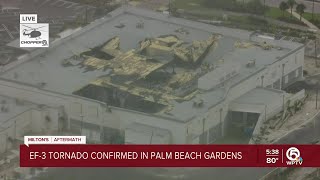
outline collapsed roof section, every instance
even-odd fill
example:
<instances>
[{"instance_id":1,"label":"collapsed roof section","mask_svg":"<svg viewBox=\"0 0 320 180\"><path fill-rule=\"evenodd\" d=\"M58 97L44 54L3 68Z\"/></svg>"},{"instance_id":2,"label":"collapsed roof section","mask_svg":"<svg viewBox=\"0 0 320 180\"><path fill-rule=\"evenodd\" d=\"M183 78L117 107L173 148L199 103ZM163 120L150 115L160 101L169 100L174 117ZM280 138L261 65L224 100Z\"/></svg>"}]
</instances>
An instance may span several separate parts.
<instances>
[{"instance_id":1,"label":"collapsed roof section","mask_svg":"<svg viewBox=\"0 0 320 180\"><path fill-rule=\"evenodd\" d=\"M103 46L98 47L98 53L104 52L110 59L95 57L95 53L90 53L90 55L84 55L85 59L80 65L88 70L108 70L109 73L104 76L100 77L78 91L74 92L76 94L99 100L106 101L110 104L126 108L147 112L155 113L171 107L174 101L180 102L190 100L197 94L197 85L198 79L204 71L199 71L199 66L197 66L212 46L217 43L219 36L215 35L210 36L207 40L201 41L195 41L189 44L181 40L176 35L167 35L154 38L145 39L139 43L141 47L124 52L120 50L120 37L115 37L106 42ZM180 64L190 64L192 68L187 68L178 65ZM145 109L153 108L149 111Z\"/></svg>"},{"instance_id":2,"label":"collapsed roof section","mask_svg":"<svg viewBox=\"0 0 320 180\"><path fill-rule=\"evenodd\" d=\"M165 91L161 89L150 89L143 87L139 86L135 86L121 85L113 83L110 77L102 77L90 83L90 85L93 85L103 87L110 87L115 88L123 92L126 92L132 95L140 97L147 101L154 102L164 105L170 105L169 101L173 100L180 101L190 100L193 95L189 94L190 96L179 97L172 94L169 90Z\"/></svg>"},{"instance_id":3,"label":"collapsed roof section","mask_svg":"<svg viewBox=\"0 0 320 180\"><path fill-rule=\"evenodd\" d=\"M133 76L137 78L138 79L146 77L147 75L165 65L164 63L154 62L149 60L145 57L135 53L135 50L131 50L122 54L110 60L106 60L97 58L90 56L88 56L86 60L81 64L84 65L84 66L98 70L102 70L111 69L114 76L118 75L121 76Z\"/></svg>"},{"instance_id":4,"label":"collapsed roof section","mask_svg":"<svg viewBox=\"0 0 320 180\"><path fill-rule=\"evenodd\" d=\"M217 41L219 37L220 36L214 35L213 35L204 41L193 41L192 45L190 46L184 47L186 46L179 46L176 48L174 48L174 52L176 56L180 58L181 60L185 62L198 63L207 53L211 46L213 46Z\"/></svg>"},{"instance_id":5,"label":"collapsed roof section","mask_svg":"<svg viewBox=\"0 0 320 180\"><path fill-rule=\"evenodd\" d=\"M108 41L107 42L101 49L101 51L106 53L114 57L121 55L123 53L120 50L120 38L117 36L113 38Z\"/></svg>"},{"instance_id":6,"label":"collapsed roof section","mask_svg":"<svg viewBox=\"0 0 320 180\"><path fill-rule=\"evenodd\" d=\"M217 44L217 40L218 40L220 36L216 35L211 35L207 40L199 41L193 41L191 45L179 39L177 36L173 35L168 35L166 36L161 36L157 38L151 39L147 39L144 41L140 42L140 51L145 51L145 54L152 57L166 54L166 55L170 54L175 56L177 60L188 63L197 63L201 61L202 57L204 57L212 46Z\"/></svg>"}]
</instances>

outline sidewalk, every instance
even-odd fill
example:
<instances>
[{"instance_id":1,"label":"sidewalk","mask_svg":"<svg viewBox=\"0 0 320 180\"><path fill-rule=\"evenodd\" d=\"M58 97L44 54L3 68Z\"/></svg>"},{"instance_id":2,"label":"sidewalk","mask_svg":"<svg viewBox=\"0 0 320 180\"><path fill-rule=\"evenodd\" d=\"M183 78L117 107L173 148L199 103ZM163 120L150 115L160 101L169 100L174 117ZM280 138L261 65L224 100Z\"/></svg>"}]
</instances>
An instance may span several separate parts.
<instances>
[{"instance_id":1,"label":"sidewalk","mask_svg":"<svg viewBox=\"0 0 320 180\"><path fill-rule=\"evenodd\" d=\"M301 21L305 24L312 29L319 31L319 28L309 21L302 17L301 16ZM300 19L300 16L297 12L293 11L292 10L292 15L298 19ZM290 10L286 10L290 13L291 13Z\"/></svg>"}]
</instances>

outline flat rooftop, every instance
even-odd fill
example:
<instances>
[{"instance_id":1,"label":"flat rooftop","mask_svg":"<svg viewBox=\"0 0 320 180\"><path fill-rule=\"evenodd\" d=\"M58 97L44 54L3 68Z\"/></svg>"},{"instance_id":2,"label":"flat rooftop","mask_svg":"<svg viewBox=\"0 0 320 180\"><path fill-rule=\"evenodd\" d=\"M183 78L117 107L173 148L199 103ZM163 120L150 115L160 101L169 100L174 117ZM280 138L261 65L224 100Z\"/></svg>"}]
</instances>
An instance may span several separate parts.
<instances>
[{"instance_id":1,"label":"flat rooftop","mask_svg":"<svg viewBox=\"0 0 320 180\"><path fill-rule=\"evenodd\" d=\"M258 113L263 112L266 107L267 112L272 112L279 108L283 106L283 102L284 98L286 98L290 96L290 94L288 94L282 91L273 89L259 87L252 90L243 95L232 102L230 108L232 111L236 111L253 112Z\"/></svg>"},{"instance_id":2,"label":"flat rooftop","mask_svg":"<svg viewBox=\"0 0 320 180\"><path fill-rule=\"evenodd\" d=\"M238 75L230 79L226 84L231 86L236 83L258 71L266 65L273 63L301 46L301 44L283 41L272 41L273 45L267 43L255 42L250 40L251 36L256 36L251 32L220 27L172 17L146 10L142 10L131 7L127 7L118 9L102 19L98 20L101 23L93 22L82 30L81 34L73 38L66 40L58 46L47 49L46 53L13 68L1 74L1 78L7 79L36 86L43 89L66 94L71 94L89 84L102 76L109 76L111 71L97 70L86 71L78 66L84 60L74 60L74 66L63 66L63 62L71 57L82 53L105 43L109 40L115 37L119 37L120 41L120 49L124 52L140 48L139 43L147 38L154 38L166 35L175 35L184 42L192 44L193 41L202 41L206 40L213 34L218 34L220 37L215 48L212 48L203 59L202 63L214 66L218 66L222 64L239 64ZM182 102L173 101L169 102L172 106L169 111L158 113L164 116L170 116L183 121L204 112L209 108L220 102L224 97L226 92L224 88L219 88L209 91L199 92L190 100ZM204 99L206 102L202 108L192 108L193 101L197 99ZM247 69L246 65L250 60L255 60L255 66ZM137 24L143 22L143 28L137 28Z\"/></svg>"}]
</instances>

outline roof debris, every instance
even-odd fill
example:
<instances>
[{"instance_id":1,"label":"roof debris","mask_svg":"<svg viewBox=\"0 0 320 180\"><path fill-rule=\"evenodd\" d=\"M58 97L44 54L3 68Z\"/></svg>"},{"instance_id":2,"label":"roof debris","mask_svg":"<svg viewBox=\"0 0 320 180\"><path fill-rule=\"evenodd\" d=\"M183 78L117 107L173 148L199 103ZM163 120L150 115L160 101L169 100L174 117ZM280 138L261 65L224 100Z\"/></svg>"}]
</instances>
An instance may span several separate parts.
<instances>
[{"instance_id":1,"label":"roof debris","mask_svg":"<svg viewBox=\"0 0 320 180\"><path fill-rule=\"evenodd\" d=\"M101 57L94 57L94 54L82 56L86 59L81 63L81 67L85 67L89 70L110 70L108 75L100 77L88 85L92 86L103 87L112 91L130 95L134 98L138 97L148 102L152 102L166 106L168 110L173 105L173 101L187 101L192 99L198 93L197 86L197 80L205 71L197 71L181 67L176 72L174 69L177 63L187 63L193 66L202 59L213 45L217 43L219 36L214 34L207 39L202 41L194 41L189 44L181 40L176 35L166 35L155 38L148 38L140 42L140 47L137 49L133 49L126 52L121 51L120 46L120 37L113 37L103 45L103 47L98 49L99 53L104 53L112 57L109 59L105 59ZM173 58L167 58L169 54ZM166 58L158 58L162 56ZM168 71L172 68L172 72ZM81 92L81 88L80 90L76 92Z\"/></svg>"}]
</instances>

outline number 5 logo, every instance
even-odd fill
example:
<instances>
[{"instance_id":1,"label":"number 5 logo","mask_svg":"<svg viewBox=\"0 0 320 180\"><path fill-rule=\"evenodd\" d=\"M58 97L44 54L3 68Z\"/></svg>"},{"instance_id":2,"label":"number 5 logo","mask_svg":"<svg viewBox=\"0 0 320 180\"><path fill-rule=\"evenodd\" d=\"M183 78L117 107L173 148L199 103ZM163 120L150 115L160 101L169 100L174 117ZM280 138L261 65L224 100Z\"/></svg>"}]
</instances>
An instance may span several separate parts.
<instances>
[{"instance_id":1,"label":"number 5 logo","mask_svg":"<svg viewBox=\"0 0 320 180\"><path fill-rule=\"evenodd\" d=\"M293 147L289 148L286 152L286 156L289 160L293 161L298 160L296 159L300 157L300 152L297 148Z\"/></svg>"}]
</instances>

